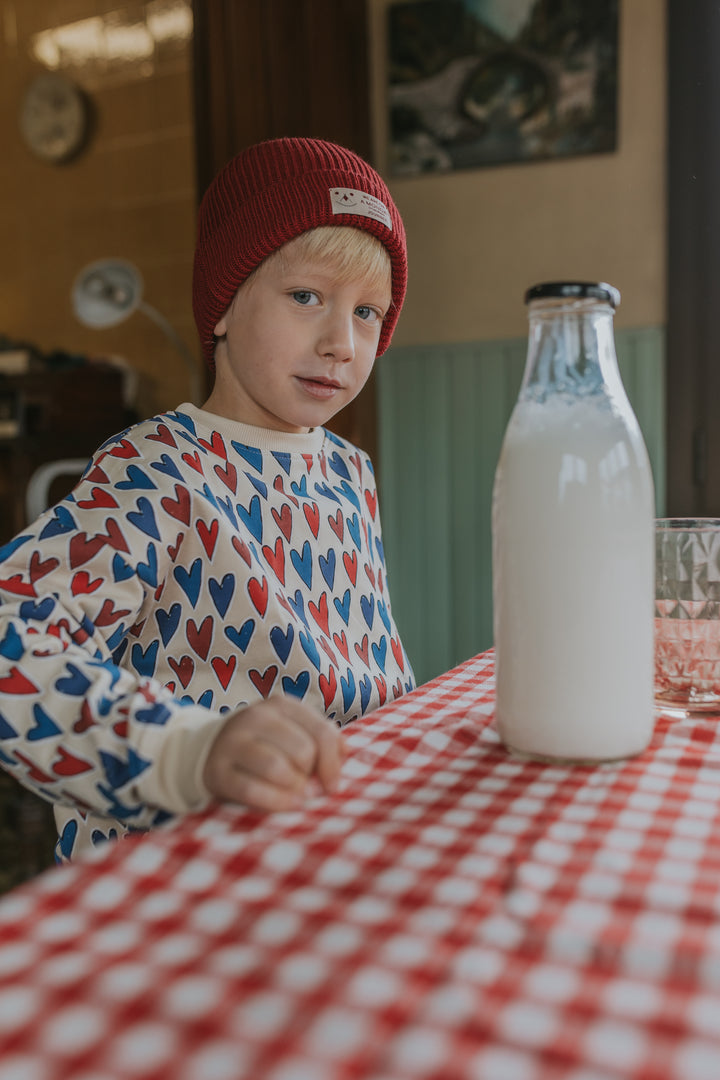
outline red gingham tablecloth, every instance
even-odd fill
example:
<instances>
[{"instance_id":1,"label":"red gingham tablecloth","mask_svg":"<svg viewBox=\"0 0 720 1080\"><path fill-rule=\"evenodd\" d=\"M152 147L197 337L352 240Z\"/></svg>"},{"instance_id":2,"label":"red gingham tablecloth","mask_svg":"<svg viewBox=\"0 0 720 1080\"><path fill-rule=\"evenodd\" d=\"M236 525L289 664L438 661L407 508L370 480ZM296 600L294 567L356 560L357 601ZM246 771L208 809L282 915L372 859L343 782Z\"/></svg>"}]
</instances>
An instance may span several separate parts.
<instances>
[{"instance_id":1,"label":"red gingham tablecloth","mask_svg":"<svg viewBox=\"0 0 720 1080\"><path fill-rule=\"evenodd\" d=\"M51 871L0 901L0 1080L622 1080L720 1080L720 741L717 722L659 719L652 745L640 758L598 767L564 767L520 760L505 752L493 727L493 654L481 655L347 729L350 756L339 795L315 798L303 811L263 817L226 807L196 815L157 833L112 845L66 868Z\"/></svg>"}]
</instances>

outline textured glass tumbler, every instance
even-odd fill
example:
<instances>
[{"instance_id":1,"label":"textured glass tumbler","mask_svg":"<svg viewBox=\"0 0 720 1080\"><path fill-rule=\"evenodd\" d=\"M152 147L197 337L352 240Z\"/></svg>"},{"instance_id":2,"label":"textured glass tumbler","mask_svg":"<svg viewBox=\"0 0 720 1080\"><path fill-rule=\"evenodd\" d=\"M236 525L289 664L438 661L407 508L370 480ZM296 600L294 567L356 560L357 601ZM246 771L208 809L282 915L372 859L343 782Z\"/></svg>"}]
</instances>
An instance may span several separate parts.
<instances>
[{"instance_id":1,"label":"textured glass tumbler","mask_svg":"<svg viewBox=\"0 0 720 1080\"><path fill-rule=\"evenodd\" d=\"M720 519L702 518L670 518L656 520L655 674L654 683L656 705L659 711L678 716L699 713L720 715Z\"/></svg>"}]
</instances>

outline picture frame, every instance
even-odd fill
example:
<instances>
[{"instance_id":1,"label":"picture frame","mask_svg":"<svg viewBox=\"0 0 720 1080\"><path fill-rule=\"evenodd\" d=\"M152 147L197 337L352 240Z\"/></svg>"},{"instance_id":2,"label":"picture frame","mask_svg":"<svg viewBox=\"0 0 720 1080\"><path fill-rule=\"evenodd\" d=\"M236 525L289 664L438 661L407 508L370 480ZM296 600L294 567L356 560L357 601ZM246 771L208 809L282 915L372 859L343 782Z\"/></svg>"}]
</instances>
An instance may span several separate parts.
<instances>
[{"instance_id":1,"label":"picture frame","mask_svg":"<svg viewBox=\"0 0 720 1080\"><path fill-rule=\"evenodd\" d=\"M395 0L387 5L388 85L388 173L396 177L612 152L617 149L618 54L619 0L607 0L602 4L588 4L586 0L568 0L560 5L549 0Z\"/></svg>"}]
</instances>

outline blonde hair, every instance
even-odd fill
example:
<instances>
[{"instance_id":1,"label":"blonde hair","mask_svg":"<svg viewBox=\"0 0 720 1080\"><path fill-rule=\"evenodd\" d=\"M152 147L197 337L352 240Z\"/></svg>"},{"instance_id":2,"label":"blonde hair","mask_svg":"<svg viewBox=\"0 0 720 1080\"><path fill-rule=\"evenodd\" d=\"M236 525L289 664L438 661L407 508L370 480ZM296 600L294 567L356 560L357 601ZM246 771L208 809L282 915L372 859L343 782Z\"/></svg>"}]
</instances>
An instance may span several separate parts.
<instances>
[{"instance_id":1,"label":"blonde hair","mask_svg":"<svg viewBox=\"0 0 720 1080\"><path fill-rule=\"evenodd\" d=\"M262 267L266 267L274 260L283 260L289 246L303 258L315 260L331 268L338 281L342 283L359 276L367 277L369 286L373 287L391 284L392 265L388 251L381 241L366 231L350 226L321 226L306 231L280 247L264 260L247 278L245 284L249 283Z\"/></svg>"}]
</instances>

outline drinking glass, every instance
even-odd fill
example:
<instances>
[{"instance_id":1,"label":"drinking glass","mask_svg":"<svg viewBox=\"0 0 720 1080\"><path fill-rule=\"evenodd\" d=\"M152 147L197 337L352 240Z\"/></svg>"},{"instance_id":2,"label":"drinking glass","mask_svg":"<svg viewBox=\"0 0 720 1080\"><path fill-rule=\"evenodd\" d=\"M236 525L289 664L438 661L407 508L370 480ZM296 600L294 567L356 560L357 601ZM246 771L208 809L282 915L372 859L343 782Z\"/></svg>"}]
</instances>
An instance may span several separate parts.
<instances>
[{"instance_id":1,"label":"drinking glass","mask_svg":"<svg viewBox=\"0 0 720 1080\"><path fill-rule=\"evenodd\" d=\"M654 692L657 711L683 717L695 713L720 716L720 518L665 518L656 520L656 579Z\"/></svg>"}]
</instances>

